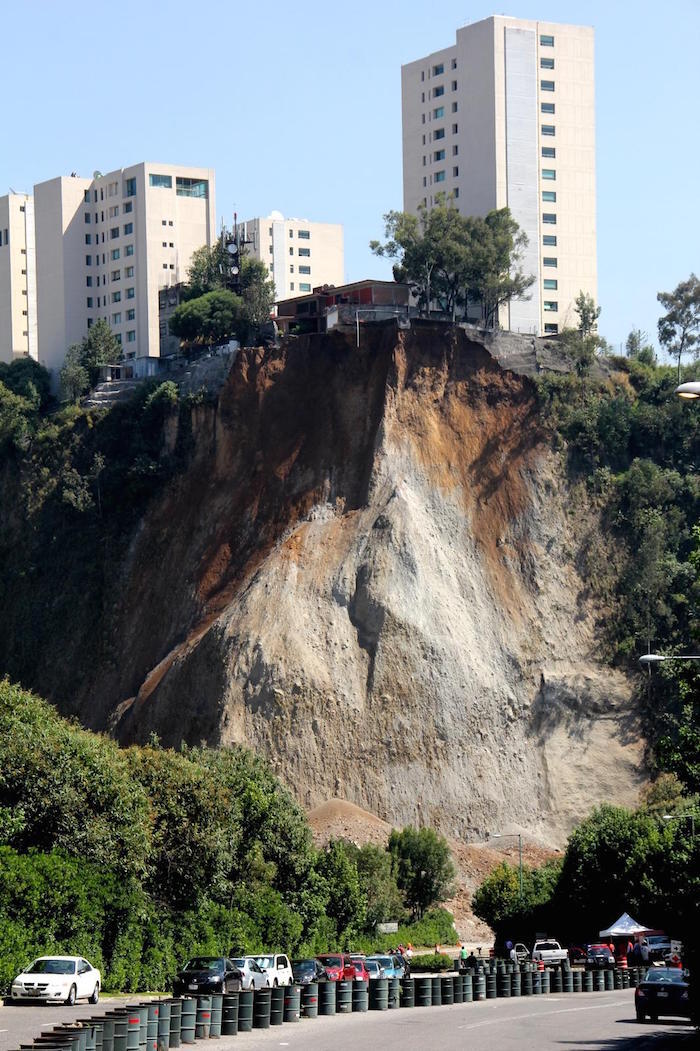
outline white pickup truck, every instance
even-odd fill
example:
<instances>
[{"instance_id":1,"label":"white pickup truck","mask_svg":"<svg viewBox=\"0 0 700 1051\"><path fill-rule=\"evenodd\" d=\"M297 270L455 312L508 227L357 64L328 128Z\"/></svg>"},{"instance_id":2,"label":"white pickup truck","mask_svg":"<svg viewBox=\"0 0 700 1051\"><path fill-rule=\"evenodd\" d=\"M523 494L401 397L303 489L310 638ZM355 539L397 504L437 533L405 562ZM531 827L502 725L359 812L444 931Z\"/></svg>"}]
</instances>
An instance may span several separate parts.
<instances>
[{"instance_id":1,"label":"white pickup truck","mask_svg":"<svg viewBox=\"0 0 700 1051\"><path fill-rule=\"evenodd\" d=\"M533 961L541 961L546 965L560 966L568 960L568 954L567 950L562 948L558 942L553 940L547 940L543 941L536 941L533 946L532 957Z\"/></svg>"}]
</instances>

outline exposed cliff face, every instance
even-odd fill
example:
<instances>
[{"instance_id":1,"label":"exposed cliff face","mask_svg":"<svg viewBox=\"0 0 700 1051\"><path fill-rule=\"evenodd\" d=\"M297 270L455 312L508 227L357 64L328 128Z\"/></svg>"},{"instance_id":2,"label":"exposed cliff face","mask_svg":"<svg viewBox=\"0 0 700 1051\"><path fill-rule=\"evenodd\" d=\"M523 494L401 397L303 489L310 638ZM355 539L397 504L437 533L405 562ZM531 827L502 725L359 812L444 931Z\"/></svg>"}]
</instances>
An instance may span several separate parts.
<instances>
[{"instance_id":1,"label":"exposed cliff face","mask_svg":"<svg viewBox=\"0 0 700 1051\"><path fill-rule=\"evenodd\" d=\"M488 350L459 331L423 325L398 334L392 325L366 330L361 351L345 334L289 342L282 350L242 352L215 406L194 409L194 451L189 468L151 507L131 545L111 629L120 638L122 658L112 669L100 669L79 700L81 717L92 726L111 726L123 740L142 740L155 730L166 744L205 740L213 745L243 740L269 756L306 806L340 795L394 823L427 822L457 837L518 828L553 844L598 800L633 801L643 778L639 729L625 678L598 662L593 610L573 561L582 525L570 511L570 495L557 458L540 429L531 380L502 368Z\"/></svg>"}]
</instances>

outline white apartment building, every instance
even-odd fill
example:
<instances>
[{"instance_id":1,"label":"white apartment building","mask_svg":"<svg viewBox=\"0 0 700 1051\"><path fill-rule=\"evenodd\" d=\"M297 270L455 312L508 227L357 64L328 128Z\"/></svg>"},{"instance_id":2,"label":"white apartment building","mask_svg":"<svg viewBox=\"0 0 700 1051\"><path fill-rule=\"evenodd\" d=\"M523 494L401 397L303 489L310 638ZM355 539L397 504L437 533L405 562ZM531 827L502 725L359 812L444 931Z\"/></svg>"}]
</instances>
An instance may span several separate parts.
<instances>
[{"instance_id":1,"label":"white apartment building","mask_svg":"<svg viewBox=\"0 0 700 1051\"><path fill-rule=\"evenodd\" d=\"M505 328L539 334L554 333L577 322L572 305L581 289L597 299L594 73L594 36L592 28L495 16L457 30L456 44L402 67L403 158L404 210L415 213L421 203L430 208L439 192L450 194L464 215L482 215L507 205L529 241L522 268L537 277L528 300L513 301L500 320Z\"/></svg>"},{"instance_id":2,"label":"white apartment building","mask_svg":"<svg viewBox=\"0 0 700 1051\"><path fill-rule=\"evenodd\" d=\"M96 319L105 318L122 345L125 361L131 362L136 376L155 372L160 351L158 290L185 280L193 251L215 240L215 178L213 169L149 163L143 163L104 174L96 172L92 179L62 176L34 186L36 233L38 325L38 357L48 369L60 369L68 346L82 339Z\"/></svg>"},{"instance_id":3,"label":"white apartment building","mask_svg":"<svg viewBox=\"0 0 700 1051\"><path fill-rule=\"evenodd\" d=\"M27 356L37 359L37 312L34 227L34 203L31 195L13 192L0 198L0 361L10 363L17 358Z\"/></svg>"},{"instance_id":4,"label":"white apartment building","mask_svg":"<svg viewBox=\"0 0 700 1051\"><path fill-rule=\"evenodd\" d=\"M278 211L274 211L268 216L249 220L244 224L248 253L266 263L275 285L276 301L310 293L314 287L325 284L342 285L344 281L344 238L342 225L314 222L304 219L287 219Z\"/></svg>"}]
</instances>

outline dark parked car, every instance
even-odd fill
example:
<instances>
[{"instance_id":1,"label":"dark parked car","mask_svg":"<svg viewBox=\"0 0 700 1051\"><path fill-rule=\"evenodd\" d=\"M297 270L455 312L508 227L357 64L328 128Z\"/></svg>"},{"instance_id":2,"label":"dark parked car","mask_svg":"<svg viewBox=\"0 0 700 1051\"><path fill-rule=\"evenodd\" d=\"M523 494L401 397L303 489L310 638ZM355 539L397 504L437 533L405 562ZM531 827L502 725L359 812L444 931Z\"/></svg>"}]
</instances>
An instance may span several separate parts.
<instances>
[{"instance_id":1,"label":"dark parked car","mask_svg":"<svg viewBox=\"0 0 700 1051\"><path fill-rule=\"evenodd\" d=\"M676 968L660 968L656 967L648 970L644 979L635 990L635 1009L638 1022L649 1016L653 1023L661 1016L677 1016L689 1018L691 1013L688 991L688 973Z\"/></svg>"},{"instance_id":2,"label":"dark parked car","mask_svg":"<svg viewBox=\"0 0 700 1051\"><path fill-rule=\"evenodd\" d=\"M587 957L587 953L586 949L580 946L570 946L568 950L570 964L578 964L585 963Z\"/></svg>"},{"instance_id":3,"label":"dark parked car","mask_svg":"<svg viewBox=\"0 0 700 1051\"><path fill-rule=\"evenodd\" d=\"M587 969L594 969L608 967L613 967L615 964L615 957L608 945L602 944L592 944L588 946L585 965Z\"/></svg>"},{"instance_id":4,"label":"dark parked car","mask_svg":"<svg viewBox=\"0 0 700 1051\"><path fill-rule=\"evenodd\" d=\"M227 993L241 989L242 972L230 959L223 957L203 957L191 958L177 974L173 984L173 996L194 994Z\"/></svg>"},{"instance_id":5,"label":"dark parked car","mask_svg":"<svg viewBox=\"0 0 700 1051\"><path fill-rule=\"evenodd\" d=\"M292 965L293 979L296 984L309 984L313 982L326 981L326 972L323 966L318 960L310 958L300 960L292 961Z\"/></svg>"}]
</instances>

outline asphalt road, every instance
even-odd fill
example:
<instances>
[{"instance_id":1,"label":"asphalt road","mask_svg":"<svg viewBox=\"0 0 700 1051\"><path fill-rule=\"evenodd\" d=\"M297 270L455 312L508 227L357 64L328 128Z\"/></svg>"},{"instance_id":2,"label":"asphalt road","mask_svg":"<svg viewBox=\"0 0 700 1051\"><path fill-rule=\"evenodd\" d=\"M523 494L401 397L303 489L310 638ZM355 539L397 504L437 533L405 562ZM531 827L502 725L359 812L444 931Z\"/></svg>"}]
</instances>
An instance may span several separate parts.
<instances>
[{"instance_id":1,"label":"asphalt road","mask_svg":"<svg viewBox=\"0 0 700 1051\"><path fill-rule=\"evenodd\" d=\"M635 1021L632 991L509 999L427 1009L416 1008L319 1018L217 1040L216 1051L256 1051L261 1048L288 1048L306 1051L353 1051L373 1045L383 1051L445 1051L464 1048L470 1051L600 1051L685 1051L697 1046L695 1032L686 1024L671 1022L644 1025ZM103 1001L97 1008L81 1005L77 1008L49 1007L7 1007L0 1009L0 1051L19 1048L19 1042L27 1042L45 1027L106 1010L123 1001Z\"/></svg>"}]
</instances>

